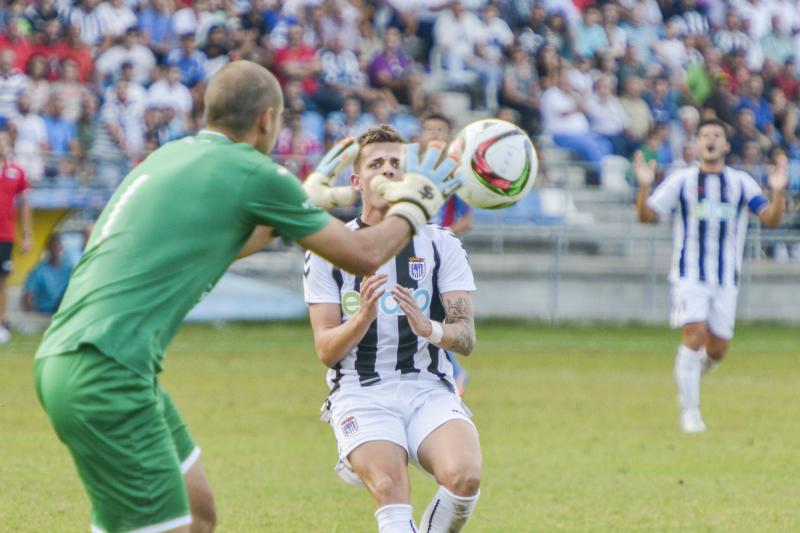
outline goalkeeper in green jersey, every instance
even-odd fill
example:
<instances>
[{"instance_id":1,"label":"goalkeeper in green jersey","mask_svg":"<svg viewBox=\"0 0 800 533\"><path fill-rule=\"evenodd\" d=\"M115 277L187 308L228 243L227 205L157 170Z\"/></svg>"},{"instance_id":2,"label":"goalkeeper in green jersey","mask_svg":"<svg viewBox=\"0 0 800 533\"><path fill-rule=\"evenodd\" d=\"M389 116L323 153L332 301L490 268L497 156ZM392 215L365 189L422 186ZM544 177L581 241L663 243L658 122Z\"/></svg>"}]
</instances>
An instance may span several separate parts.
<instances>
[{"instance_id":1,"label":"goalkeeper in green jersey","mask_svg":"<svg viewBox=\"0 0 800 533\"><path fill-rule=\"evenodd\" d=\"M364 231L353 232L323 210L353 201L353 190L331 186L334 178L355 156L359 148L351 139L336 145L304 183L266 156L274 147L284 103L278 83L269 71L253 63L238 60L223 67L211 80L205 94L206 129L193 136L164 145L128 174L100 215L60 306L36 354L35 377L36 392L57 434L70 451L92 505L91 526L93 532L196 532L213 530L216 518L212 494L199 457L200 452L170 398L157 383L166 348L187 313L236 258L262 248L275 236L294 241L348 271L367 276L400 251L411 235L431 217L461 182L449 176L456 165L450 158L439 164L439 151L429 150L421 161L407 160L404 174L395 180L377 180L373 186L392 205L384 222Z\"/></svg>"}]
</instances>

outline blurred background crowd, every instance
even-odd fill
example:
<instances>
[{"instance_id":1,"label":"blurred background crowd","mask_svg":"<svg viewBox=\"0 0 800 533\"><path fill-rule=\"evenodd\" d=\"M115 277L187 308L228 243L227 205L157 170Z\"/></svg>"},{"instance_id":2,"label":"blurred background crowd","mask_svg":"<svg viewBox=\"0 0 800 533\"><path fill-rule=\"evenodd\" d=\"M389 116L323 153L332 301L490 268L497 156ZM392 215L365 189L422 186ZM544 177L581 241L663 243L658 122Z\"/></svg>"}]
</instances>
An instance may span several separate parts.
<instances>
[{"instance_id":1,"label":"blurred background crowd","mask_svg":"<svg viewBox=\"0 0 800 533\"><path fill-rule=\"evenodd\" d=\"M201 126L203 89L210 76L229 60L246 59L265 65L281 79L286 99L284 123L274 155L302 178L332 141L382 123L391 123L409 139L418 138L422 113L440 112L458 124L493 114L516 122L529 131L540 147L555 146L586 164L586 183L597 184L606 158L629 158L636 148L665 166L690 164L694 159L691 141L699 119L714 115L731 125L731 163L750 168L758 179L765 175L764 163L775 150L785 150L792 162L793 187L797 190L800 171L800 83L797 60L800 53L800 9L794 0L200 0L34 0L5 1L0 15L0 149L25 169L29 183L36 186L113 188L131 167L163 143L194 132Z\"/></svg>"}]
</instances>

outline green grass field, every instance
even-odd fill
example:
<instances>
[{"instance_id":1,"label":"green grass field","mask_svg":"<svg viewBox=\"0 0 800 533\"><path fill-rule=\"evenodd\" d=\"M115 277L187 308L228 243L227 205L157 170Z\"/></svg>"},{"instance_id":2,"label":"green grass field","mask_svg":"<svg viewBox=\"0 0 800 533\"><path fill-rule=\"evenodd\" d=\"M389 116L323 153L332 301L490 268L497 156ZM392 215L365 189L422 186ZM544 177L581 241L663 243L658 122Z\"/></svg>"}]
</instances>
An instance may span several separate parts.
<instances>
[{"instance_id":1,"label":"green grass field","mask_svg":"<svg viewBox=\"0 0 800 533\"><path fill-rule=\"evenodd\" d=\"M703 413L710 430L705 435L680 435L671 369L678 334L663 327L574 327L487 323L478 325L479 347L466 363L473 378L465 396L481 434L485 465L481 499L466 532L583 531L800 531L799 481L800 417L800 334L796 327L740 326L728 361L703 381ZM316 359L307 323L222 327L186 326L171 347L162 383L171 393L203 450L203 460L216 495L220 532L375 532L373 510L366 492L343 484L332 470L337 452L330 429L318 420L318 409L326 393L322 366ZM67 452L51 430L32 389L32 357L38 338L17 336L11 345L0 348L0 532L88 532L88 503ZM414 472L412 478L416 519L435 490L434 483Z\"/></svg>"}]
</instances>

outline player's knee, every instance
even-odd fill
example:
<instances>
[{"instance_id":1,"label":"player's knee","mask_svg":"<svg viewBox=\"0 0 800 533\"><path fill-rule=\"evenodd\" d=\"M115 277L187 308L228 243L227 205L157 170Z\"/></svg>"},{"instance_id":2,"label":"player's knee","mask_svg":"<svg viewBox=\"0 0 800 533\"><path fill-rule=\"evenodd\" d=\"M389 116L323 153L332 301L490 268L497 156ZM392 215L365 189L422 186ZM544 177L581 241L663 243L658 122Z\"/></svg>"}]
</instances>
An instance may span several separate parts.
<instances>
[{"instance_id":1,"label":"player's knee","mask_svg":"<svg viewBox=\"0 0 800 533\"><path fill-rule=\"evenodd\" d=\"M474 496L478 491L480 486L481 476L481 470L479 464L470 464L466 465L460 465L447 469L439 482L452 493L458 496Z\"/></svg>"},{"instance_id":2,"label":"player's knee","mask_svg":"<svg viewBox=\"0 0 800 533\"><path fill-rule=\"evenodd\" d=\"M400 487L402 485L397 477L388 472L382 471L380 472L373 472L364 481L375 499L387 503L392 503L403 497Z\"/></svg>"},{"instance_id":3,"label":"player's knee","mask_svg":"<svg viewBox=\"0 0 800 533\"><path fill-rule=\"evenodd\" d=\"M684 327L683 334L683 344L693 350L700 350L706 343L706 331L704 325L693 325Z\"/></svg>"},{"instance_id":4,"label":"player's knee","mask_svg":"<svg viewBox=\"0 0 800 533\"><path fill-rule=\"evenodd\" d=\"M725 356L727 352L728 347L728 343L717 343L707 347L707 353L708 357L718 362L722 360Z\"/></svg>"}]
</instances>

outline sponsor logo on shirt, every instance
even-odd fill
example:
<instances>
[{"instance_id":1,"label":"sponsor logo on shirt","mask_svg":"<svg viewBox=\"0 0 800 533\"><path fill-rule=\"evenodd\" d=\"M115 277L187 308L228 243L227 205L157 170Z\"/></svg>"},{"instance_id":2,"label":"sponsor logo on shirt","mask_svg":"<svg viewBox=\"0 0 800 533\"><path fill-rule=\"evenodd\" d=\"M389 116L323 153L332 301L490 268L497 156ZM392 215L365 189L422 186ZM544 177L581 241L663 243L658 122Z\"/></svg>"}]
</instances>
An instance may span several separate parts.
<instances>
[{"instance_id":1,"label":"sponsor logo on shirt","mask_svg":"<svg viewBox=\"0 0 800 533\"><path fill-rule=\"evenodd\" d=\"M348 290L342 293L341 298L341 304L342 310L345 316L350 317L357 313L361 306L361 296L358 291ZM378 310L379 314L391 316L404 315L404 313L392 295L388 291L380 297L378 304ZM424 314L430 307L432 297L429 290L419 288L412 291L412 297L415 301Z\"/></svg>"},{"instance_id":2,"label":"sponsor logo on shirt","mask_svg":"<svg viewBox=\"0 0 800 533\"><path fill-rule=\"evenodd\" d=\"M727 203L722 203L714 201L704 200L702 202L693 205L691 209L693 216L699 220L730 220L734 218L736 213L736 210L734 205Z\"/></svg>"}]
</instances>

